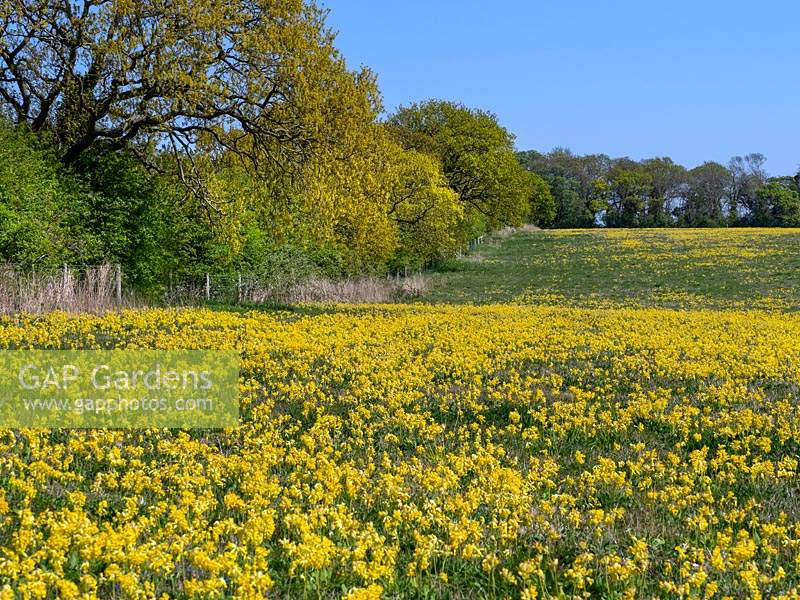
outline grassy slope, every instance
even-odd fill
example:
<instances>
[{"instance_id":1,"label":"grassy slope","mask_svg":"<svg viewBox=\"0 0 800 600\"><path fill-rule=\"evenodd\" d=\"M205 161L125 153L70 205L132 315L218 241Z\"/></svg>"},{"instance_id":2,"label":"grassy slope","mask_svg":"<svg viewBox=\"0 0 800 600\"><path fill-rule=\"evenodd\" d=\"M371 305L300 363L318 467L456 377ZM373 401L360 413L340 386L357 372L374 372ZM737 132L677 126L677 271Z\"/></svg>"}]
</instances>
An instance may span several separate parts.
<instances>
[{"instance_id":1,"label":"grassy slope","mask_svg":"<svg viewBox=\"0 0 800 600\"><path fill-rule=\"evenodd\" d=\"M662 230L559 230L517 234L509 238L489 242L458 263L452 271L435 275L425 301L480 304L504 302L586 306L606 306L611 305L692 308L775 308L789 310L800 310L800 229Z\"/></svg>"}]
</instances>

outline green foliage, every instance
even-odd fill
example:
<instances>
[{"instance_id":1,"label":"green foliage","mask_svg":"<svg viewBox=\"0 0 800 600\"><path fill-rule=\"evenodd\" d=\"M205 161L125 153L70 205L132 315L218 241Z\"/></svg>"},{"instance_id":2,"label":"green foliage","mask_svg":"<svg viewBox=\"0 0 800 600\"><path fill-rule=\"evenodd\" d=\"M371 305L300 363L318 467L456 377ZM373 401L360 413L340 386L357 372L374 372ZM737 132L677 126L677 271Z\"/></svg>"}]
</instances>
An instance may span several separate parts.
<instances>
[{"instance_id":1,"label":"green foliage","mask_svg":"<svg viewBox=\"0 0 800 600\"><path fill-rule=\"evenodd\" d=\"M533 150L517 153L518 162L527 170L543 178L550 187L555 209L555 216L551 225L558 228L591 227L596 225L598 213L606 208L607 202L605 195L608 186L604 176L608 169L608 157L601 155L577 156L565 149L556 149L545 156Z\"/></svg>"},{"instance_id":2,"label":"green foliage","mask_svg":"<svg viewBox=\"0 0 800 600\"><path fill-rule=\"evenodd\" d=\"M647 195L645 215L641 222L649 227L672 225L672 218L671 209L673 201L682 197L685 191L685 186L687 179L687 173L684 167L675 163L668 157L646 159L640 163L640 169L649 181L650 187Z\"/></svg>"},{"instance_id":3,"label":"green foliage","mask_svg":"<svg viewBox=\"0 0 800 600\"><path fill-rule=\"evenodd\" d=\"M534 224L540 227L547 227L553 224L556 217L556 202L551 190L550 186L545 179L531 172L530 177L532 191L530 198L530 206L529 221Z\"/></svg>"},{"instance_id":4,"label":"green foliage","mask_svg":"<svg viewBox=\"0 0 800 600\"><path fill-rule=\"evenodd\" d=\"M468 219L474 212L485 217L486 227L493 228L505 225L517 225L523 223L529 212L529 202L532 192L532 182L516 160L513 148L514 137L498 123L496 117L491 113L467 108L459 104L441 101L429 101L401 108L389 118L388 123L396 138L407 148L435 155L439 159L450 186L458 195Z\"/></svg>"},{"instance_id":5,"label":"green foliage","mask_svg":"<svg viewBox=\"0 0 800 600\"><path fill-rule=\"evenodd\" d=\"M185 201L185 191L173 178L150 174L137 158L127 153L100 149L85 153L69 168L64 167L47 141L22 129L0 122L0 259L28 267L40 265L44 268L67 262L73 264L96 264L108 262L121 264L127 280L142 292L157 294L168 280L169 274L204 269L219 270L220 257L226 253L224 237L211 225L200 204Z\"/></svg>"},{"instance_id":6,"label":"green foliage","mask_svg":"<svg viewBox=\"0 0 800 600\"><path fill-rule=\"evenodd\" d=\"M756 201L753 205L749 219L751 224L761 226L780 226L795 227L800 226L800 193L792 187L791 183L778 181L771 181L756 192Z\"/></svg>"},{"instance_id":7,"label":"green foliage","mask_svg":"<svg viewBox=\"0 0 800 600\"><path fill-rule=\"evenodd\" d=\"M551 179L550 185L556 207L556 215L554 226L562 228L580 228L591 227L595 225L595 218L591 210L581 198L573 181L561 176L556 176Z\"/></svg>"},{"instance_id":8,"label":"green foliage","mask_svg":"<svg viewBox=\"0 0 800 600\"><path fill-rule=\"evenodd\" d=\"M29 266L40 264L53 265L80 256L82 249L79 225L84 215L75 203L78 195L77 186L64 178L59 171L59 164L47 145L22 127L15 128L0 118L0 259Z\"/></svg>"},{"instance_id":9,"label":"green foliage","mask_svg":"<svg viewBox=\"0 0 800 600\"><path fill-rule=\"evenodd\" d=\"M685 204L677 211L678 223L685 226L718 226L725 223L724 204L730 179L730 172L723 165L713 162L707 162L687 172L687 184Z\"/></svg>"},{"instance_id":10,"label":"green foliage","mask_svg":"<svg viewBox=\"0 0 800 600\"><path fill-rule=\"evenodd\" d=\"M394 172L387 175L389 204L389 214L399 228L399 245L390 262L390 269L397 270L403 267L421 268L451 254L458 246L458 228L463 220L464 212L456 193L448 187L447 182L435 157L412 150L407 150L392 145Z\"/></svg>"},{"instance_id":11,"label":"green foliage","mask_svg":"<svg viewBox=\"0 0 800 600\"><path fill-rule=\"evenodd\" d=\"M251 274L256 275L261 282L275 289L282 289L287 290L296 285L321 272L311 255L300 248L290 245L284 245L279 249L264 256L258 263L254 265Z\"/></svg>"},{"instance_id":12,"label":"green foliage","mask_svg":"<svg viewBox=\"0 0 800 600\"><path fill-rule=\"evenodd\" d=\"M164 183L150 176L136 158L126 153L98 151L84 154L74 166L74 175L85 184L85 193L79 195L77 200L84 215L83 227L85 239L91 241L91 247L82 254L82 261L96 263L105 261L120 264L127 277L140 288L152 289L171 270L175 270L180 257L172 254L179 249L174 243L179 240L185 243L197 239L198 230L189 235L186 222L181 222L179 210L171 210L168 190L164 190Z\"/></svg>"},{"instance_id":13,"label":"green foliage","mask_svg":"<svg viewBox=\"0 0 800 600\"><path fill-rule=\"evenodd\" d=\"M562 228L591 227L600 223L608 227L703 227L763 225L772 226L791 226L796 223L793 192L800 193L800 176L769 179L764 169L765 156L755 153L732 158L727 167L715 162L706 162L690 171L666 156L637 161L626 158L612 159L605 155L577 156L568 150L557 148L547 154L531 151L519 152L516 156L525 169L544 178L550 187L556 210L553 226Z\"/></svg>"},{"instance_id":14,"label":"green foliage","mask_svg":"<svg viewBox=\"0 0 800 600\"><path fill-rule=\"evenodd\" d=\"M337 121L348 118L346 109L373 85L369 74L348 72L325 23L325 11L309 0L148 0L109 2L53 2L49 0L17 0L0 4L1 51L4 59L0 65L0 90L6 112L35 131L53 130L63 162L73 163L85 152L110 143L116 150L132 143L142 147L149 143L165 144L187 159L198 143L237 153L255 164L265 161L287 169L299 164L315 144L324 144ZM355 98L347 96L353 87L360 88Z\"/></svg>"},{"instance_id":15,"label":"green foliage","mask_svg":"<svg viewBox=\"0 0 800 600\"><path fill-rule=\"evenodd\" d=\"M652 185L652 176L635 162L624 159L617 162L608 173L607 180L608 185L607 189L608 209L605 216L606 225L612 227L626 227L637 226L645 224L645 212L649 191Z\"/></svg>"}]
</instances>

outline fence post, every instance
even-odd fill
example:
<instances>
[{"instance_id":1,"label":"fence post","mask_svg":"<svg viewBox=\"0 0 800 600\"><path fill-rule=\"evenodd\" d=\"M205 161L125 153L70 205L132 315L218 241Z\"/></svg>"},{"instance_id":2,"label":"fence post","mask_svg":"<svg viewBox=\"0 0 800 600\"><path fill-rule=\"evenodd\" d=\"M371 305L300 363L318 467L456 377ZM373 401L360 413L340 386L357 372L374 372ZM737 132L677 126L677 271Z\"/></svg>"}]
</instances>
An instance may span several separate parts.
<instances>
[{"instance_id":1,"label":"fence post","mask_svg":"<svg viewBox=\"0 0 800 600\"><path fill-rule=\"evenodd\" d=\"M206 272L205 277L205 297L206 301L210 301L210 274Z\"/></svg>"},{"instance_id":2,"label":"fence post","mask_svg":"<svg viewBox=\"0 0 800 600\"><path fill-rule=\"evenodd\" d=\"M117 263L115 271L115 289L116 299L119 306L122 302L122 277L121 266Z\"/></svg>"}]
</instances>

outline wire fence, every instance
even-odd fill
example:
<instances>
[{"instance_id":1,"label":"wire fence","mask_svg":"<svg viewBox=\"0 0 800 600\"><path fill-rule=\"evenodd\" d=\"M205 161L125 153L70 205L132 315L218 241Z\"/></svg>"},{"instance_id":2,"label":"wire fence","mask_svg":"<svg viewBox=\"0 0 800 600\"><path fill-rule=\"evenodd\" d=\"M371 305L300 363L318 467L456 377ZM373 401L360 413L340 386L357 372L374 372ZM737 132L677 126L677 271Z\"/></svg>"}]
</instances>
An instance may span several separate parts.
<instances>
[{"instance_id":1,"label":"wire fence","mask_svg":"<svg viewBox=\"0 0 800 600\"><path fill-rule=\"evenodd\" d=\"M424 291L428 275L418 271L398 273L384 277L372 275L335 279L317 275L311 275L297 279L286 279L238 273L207 273L200 275L172 276L164 298L165 304L176 305L209 302L224 304L289 304L305 302L388 302L420 296Z\"/></svg>"},{"instance_id":2,"label":"wire fence","mask_svg":"<svg viewBox=\"0 0 800 600\"><path fill-rule=\"evenodd\" d=\"M169 305L189 305L207 302L225 304L289 304L303 302L389 302L421 296L426 289L428 277L424 271L404 268L382 277L373 275L336 279L310 274L303 275L278 273L268 276L247 272L169 273L159 298L144 300L119 264L85 264L35 265L0 263L0 315L22 312L38 313L56 310L75 312L101 312L106 310L138 306L154 302ZM458 256L463 256L485 242L486 236L480 236L470 241Z\"/></svg>"},{"instance_id":3,"label":"wire fence","mask_svg":"<svg viewBox=\"0 0 800 600\"><path fill-rule=\"evenodd\" d=\"M250 273L232 273L170 274L161 294L142 297L118 265L63 265L57 268L42 266L32 271L16 265L0 264L0 314L39 313L57 310L94 313L151 304L181 306L208 303L231 305L239 304L246 305L288 304L315 302L382 303L417 297L424 291L427 277L421 273L406 273L383 277L371 275L341 279L334 279L313 275L297 279L286 279L260 276Z\"/></svg>"},{"instance_id":4,"label":"wire fence","mask_svg":"<svg viewBox=\"0 0 800 600\"><path fill-rule=\"evenodd\" d=\"M466 246L462 249L456 252L456 258L463 258L467 254L475 250L478 246L482 244L486 241L486 235L481 235L469 241Z\"/></svg>"}]
</instances>

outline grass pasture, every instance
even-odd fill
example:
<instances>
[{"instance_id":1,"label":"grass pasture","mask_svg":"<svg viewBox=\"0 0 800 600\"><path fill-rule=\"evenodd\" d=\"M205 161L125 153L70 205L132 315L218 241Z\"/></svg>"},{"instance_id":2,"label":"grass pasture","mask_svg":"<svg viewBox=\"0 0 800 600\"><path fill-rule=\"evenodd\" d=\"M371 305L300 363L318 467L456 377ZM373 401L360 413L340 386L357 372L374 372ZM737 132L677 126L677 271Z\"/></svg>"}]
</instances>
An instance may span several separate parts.
<instances>
[{"instance_id":1,"label":"grass pasture","mask_svg":"<svg viewBox=\"0 0 800 600\"><path fill-rule=\"evenodd\" d=\"M495 239L482 246L465 260L459 261L450 272L439 274L427 299L433 302L488 304L504 302L592 307L637 306L676 308L755 308L793 310L800 308L800 230L794 229L749 229L555 230L517 234L507 239Z\"/></svg>"}]
</instances>

